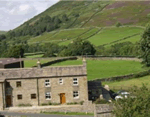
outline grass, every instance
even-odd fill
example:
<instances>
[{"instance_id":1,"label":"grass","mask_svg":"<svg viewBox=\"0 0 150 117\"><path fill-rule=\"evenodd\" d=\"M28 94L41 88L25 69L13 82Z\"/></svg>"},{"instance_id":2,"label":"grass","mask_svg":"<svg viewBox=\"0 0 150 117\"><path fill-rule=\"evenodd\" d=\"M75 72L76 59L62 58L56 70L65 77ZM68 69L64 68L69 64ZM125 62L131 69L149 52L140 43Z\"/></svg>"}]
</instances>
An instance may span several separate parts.
<instances>
[{"instance_id":1,"label":"grass","mask_svg":"<svg viewBox=\"0 0 150 117\"><path fill-rule=\"evenodd\" d=\"M150 76L143 76L145 77L131 79L127 80L120 81L108 82L102 82L103 85L107 84L108 86L109 84L110 89L117 90L118 90L122 89L127 90L135 85L139 87L141 87L143 83L148 85L147 86L149 89L150 87Z\"/></svg>"},{"instance_id":2,"label":"grass","mask_svg":"<svg viewBox=\"0 0 150 117\"><path fill-rule=\"evenodd\" d=\"M141 67L143 66L139 63L141 62L133 61L117 60L87 60L87 66L88 80L92 80L96 78L105 78L114 76L125 75L133 73L137 73L138 72L143 71L146 69ZM55 64L51 65L53 66L57 66L70 65L77 65L82 64L82 62L79 58L79 60L75 60L62 62Z\"/></svg>"},{"instance_id":3,"label":"grass","mask_svg":"<svg viewBox=\"0 0 150 117\"><path fill-rule=\"evenodd\" d=\"M32 55L24 56L27 58L39 58L43 56L43 54L38 54L40 55Z\"/></svg>"},{"instance_id":4,"label":"grass","mask_svg":"<svg viewBox=\"0 0 150 117\"><path fill-rule=\"evenodd\" d=\"M41 113L48 114L52 114L65 115L94 115L94 113L87 113L87 114L83 112L66 112L68 113L62 112L43 112Z\"/></svg>"},{"instance_id":5,"label":"grass","mask_svg":"<svg viewBox=\"0 0 150 117\"><path fill-rule=\"evenodd\" d=\"M24 67L26 68L30 67L30 68L37 65L37 60L25 60L24 63ZM40 60L41 64L51 61L47 59L46 60L42 59L44 60Z\"/></svg>"},{"instance_id":6,"label":"grass","mask_svg":"<svg viewBox=\"0 0 150 117\"><path fill-rule=\"evenodd\" d=\"M32 38L29 40L28 41L29 43L42 42L47 41L51 42L58 41L62 41L68 39L70 39L78 37L78 35L79 35L87 31L89 28L84 28L86 29L83 28L79 28L81 29L74 29L66 30L62 30L57 33L56 32L46 33L40 36L33 38Z\"/></svg>"},{"instance_id":7,"label":"grass","mask_svg":"<svg viewBox=\"0 0 150 117\"><path fill-rule=\"evenodd\" d=\"M108 28L104 29L99 33L95 35L88 39L91 43L97 46L100 45L106 44L116 40L121 39L128 36L138 33L142 33L140 32L144 30L142 28L132 27L120 27L118 28ZM134 40L135 42L136 37ZM138 39L137 40L138 42Z\"/></svg>"}]
</instances>

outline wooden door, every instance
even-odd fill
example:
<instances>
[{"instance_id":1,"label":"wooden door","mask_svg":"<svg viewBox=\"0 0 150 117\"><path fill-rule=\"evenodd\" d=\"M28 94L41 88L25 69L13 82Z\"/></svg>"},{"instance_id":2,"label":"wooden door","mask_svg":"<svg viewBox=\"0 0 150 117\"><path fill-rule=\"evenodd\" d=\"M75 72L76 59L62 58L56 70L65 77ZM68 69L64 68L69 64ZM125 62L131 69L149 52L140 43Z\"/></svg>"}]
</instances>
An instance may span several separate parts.
<instances>
[{"instance_id":1,"label":"wooden door","mask_svg":"<svg viewBox=\"0 0 150 117\"><path fill-rule=\"evenodd\" d=\"M66 103L66 100L65 93L61 93L60 96L60 103L62 104Z\"/></svg>"},{"instance_id":2,"label":"wooden door","mask_svg":"<svg viewBox=\"0 0 150 117\"><path fill-rule=\"evenodd\" d=\"M6 98L6 106L8 107L12 106L12 102L11 95L7 95Z\"/></svg>"}]
</instances>

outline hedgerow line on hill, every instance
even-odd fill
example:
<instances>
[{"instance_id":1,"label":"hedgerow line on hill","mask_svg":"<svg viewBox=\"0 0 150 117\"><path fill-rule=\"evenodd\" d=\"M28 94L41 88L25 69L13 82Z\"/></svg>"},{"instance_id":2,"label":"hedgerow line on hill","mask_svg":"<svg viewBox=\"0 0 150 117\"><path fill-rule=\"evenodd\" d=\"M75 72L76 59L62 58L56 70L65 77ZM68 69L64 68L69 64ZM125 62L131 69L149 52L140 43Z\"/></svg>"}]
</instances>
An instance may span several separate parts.
<instances>
[{"instance_id":1,"label":"hedgerow line on hill","mask_svg":"<svg viewBox=\"0 0 150 117\"><path fill-rule=\"evenodd\" d=\"M132 37L136 36L141 34L142 33L138 33L125 37L124 38L113 41L112 42L101 45L98 46L104 46L109 45L114 43L119 42L123 40L125 40Z\"/></svg>"},{"instance_id":2,"label":"hedgerow line on hill","mask_svg":"<svg viewBox=\"0 0 150 117\"><path fill-rule=\"evenodd\" d=\"M104 29L102 28L101 27L98 31L85 38L82 39L85 40L86 40L91 37L95 35L101 31L102 30Z\"/></svg>"},{"instance_id":3,"label":"hedgerow line on hill","mask_svg":"<svg viewBox=\"0 0 150 117\"><path fill-rule=\"evenodd\" d=\"M91 20L97 13L102 11L107 5L110 5L108 4L107 4L99 10L97 11L90 17L89 18L86 22L85 20L85 23L83 25L82 24L80 28L81 28Z\"/></svg>"}]
</instances>

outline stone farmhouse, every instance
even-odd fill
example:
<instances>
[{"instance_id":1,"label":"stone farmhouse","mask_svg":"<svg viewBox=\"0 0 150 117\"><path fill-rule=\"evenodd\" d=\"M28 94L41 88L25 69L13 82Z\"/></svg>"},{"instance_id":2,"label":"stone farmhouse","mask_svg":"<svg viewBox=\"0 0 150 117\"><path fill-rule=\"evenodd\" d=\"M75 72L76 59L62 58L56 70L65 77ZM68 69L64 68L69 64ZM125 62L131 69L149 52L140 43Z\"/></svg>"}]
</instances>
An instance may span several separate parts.
<instances>
[{"instance_id":1,"label":"stone farmhouse","mask_svg":"<svg viewBox=\"0 0 150 117\"><path fill-rule=\"evenodd\" d=\"M55 103L59 103L63 104L67 103L84 101L88 101L88 92L87 79L86 62L87 61L83 60L83 65L68 66L56 67L49 67L41 68L38 64L38 67L34 68L22 68L4 69L0 69L0 110L3 110L8 107L15 107L19 105L20 104L30 104L33 106L39 106L43 103L48 103L50 102Z\"/></svg>"}]
</instances>

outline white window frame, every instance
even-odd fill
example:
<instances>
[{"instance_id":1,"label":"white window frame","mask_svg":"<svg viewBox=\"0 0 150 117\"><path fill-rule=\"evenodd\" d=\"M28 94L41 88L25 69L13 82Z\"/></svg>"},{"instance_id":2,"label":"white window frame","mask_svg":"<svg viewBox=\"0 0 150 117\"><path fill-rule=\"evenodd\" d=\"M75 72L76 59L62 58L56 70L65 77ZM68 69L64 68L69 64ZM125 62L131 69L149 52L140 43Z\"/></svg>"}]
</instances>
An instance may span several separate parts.
<instances>
[{"instance_id":1,"label":"white window frame","mask_svg":"<svg viewBox=\"0 0 150 117\"><path fill-rule=\"evenodd\" d=\"M51 97L51 92L45 92L45 98L46 100L51 100L52 96ZM46 98L48 96L50 96L50 98Z\"/></svg>"},{"instance_id":2,"label":"white window frame","mask_svg":"<svg viewBox=\"0 0 150 117\"><path fill-rule=\"evenodd\" d=\"M79 99L79 93L79 91L73 91L73 98L75 99ZM78 93L78 96L74 97L74 92L77 92L78 92L77 95Z\"/></svg>"},{"instance_id":3,"label":"white window frame","mask_svg":"<svg viewBox=\"0 0 150 117\"><path fill-rule=\"evenodd\" d=\"M78 85L79 83L78 84L78 79L79 78L73 78L73 82L73 85ZM75 82L77 82L77 84L74 84L74 82ZM75 81L74 80L75 79L77 79L76 81Z\"/></svg>"},{"instance_id":4,"label":"white window frame","mask_svg":"<svg viewBox=\"0 0 150 117\"><path fill-rule=\"evenodd\" d=\"M52 85L50 85L50 81L49 79L46 80L48 81L49 80L49 82L48 82L47 83L45 79L45 86L46 87L50 87ZM47 84L49 84L49 85L46 85Z\"/></svg>"},{"instance_id":5,"label":"white window frame","mask_svg":"<svg viewBox=\"0 0 150 117\"><path fill-rule=\"evenodd\" d=\"M63 83L63 79L62 78L59 78L59 84L62 85ZM60 79L62 80L60 83Z\"/></svg>"}]
</instances>

